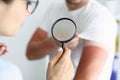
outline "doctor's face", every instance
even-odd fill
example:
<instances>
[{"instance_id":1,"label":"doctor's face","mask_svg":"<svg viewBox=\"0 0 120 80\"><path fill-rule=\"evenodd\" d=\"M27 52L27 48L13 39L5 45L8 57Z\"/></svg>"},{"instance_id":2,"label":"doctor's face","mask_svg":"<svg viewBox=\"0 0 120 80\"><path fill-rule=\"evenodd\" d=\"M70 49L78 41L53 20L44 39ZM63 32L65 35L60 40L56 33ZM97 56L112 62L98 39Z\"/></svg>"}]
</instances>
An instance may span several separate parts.
<instances>
[{"instance_id":1,"label":"doctor's face","mask_svg":"<svg viewBox=\"0 0 120 80\"><path fill-rule=\"evenodd\" d=\"M26 1L24 0L0 0L0 35L5 36L12 36L17 34L19 29L22 25L26 16L30 14L29 13L26 9Z\"/></svg>"},{"instance_id":2,"label":"doctor's face","mask_svg":"<svg viewBox=\"0 0 120 80\"><path fill-rule=\"evenodd\" d=\"M18 31L23 24L25 17L33 13L37 7L39 2L39 0L0 0L0 35L5 36L13 36L17 34L18 32Z\"/></svg>"},{"instance_id":3,"label":"doctor's face","mask_svg":"<svg viewBox=\"0 0 120 80\"><path fill-rule=\"evenodd\" d=\"M84 0L66 0L67 3L71 4L75 5L73 4L78 4L82 1Z\"/></svg>"}]
</instances>

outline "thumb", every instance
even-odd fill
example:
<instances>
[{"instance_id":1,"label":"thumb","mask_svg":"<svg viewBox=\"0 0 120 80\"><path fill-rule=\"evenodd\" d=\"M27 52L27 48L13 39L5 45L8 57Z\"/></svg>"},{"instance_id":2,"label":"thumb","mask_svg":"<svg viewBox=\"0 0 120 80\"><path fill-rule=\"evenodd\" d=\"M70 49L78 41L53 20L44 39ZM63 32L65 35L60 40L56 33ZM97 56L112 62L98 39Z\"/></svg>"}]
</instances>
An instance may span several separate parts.
<instances>
[{"instance_id":1,"label":"thumb","mask_svg":"<svg viewBox=\"0 0 120 80\"><path fill-rule=\"evenodd\" d=\"M65 60L66 58L70 58L71 52L71 50L70 49L66 47L64 52L61 57L61 60Z\"/></svg>"},{"instance_id":2,"label":"thumb","mask_svg":"<svg viewBox=\"0 0 120 80\"><path fill-rule=\"evenodd\" d=\"M52 66L54 66L59 60L63 52L63 49L60 47L59 49L58 47L58 51L55 56L51 59L50 64Z\"/></svg>"}]
</instances>

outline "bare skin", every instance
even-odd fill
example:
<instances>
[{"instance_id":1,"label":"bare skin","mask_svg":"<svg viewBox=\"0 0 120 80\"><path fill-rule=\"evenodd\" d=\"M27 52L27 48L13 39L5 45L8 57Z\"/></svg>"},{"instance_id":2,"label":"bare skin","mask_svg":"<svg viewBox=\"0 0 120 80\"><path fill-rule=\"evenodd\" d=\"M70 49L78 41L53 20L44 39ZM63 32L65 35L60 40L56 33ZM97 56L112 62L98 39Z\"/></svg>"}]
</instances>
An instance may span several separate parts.
<instances>
[{"instance_id":1,"label":"bare skin","mask_svg":"<svg viewBox=\"0 0 120 80\"><path fill-rule=\"evenodd\" d=\"M80 60L78 68L75 76L74 80L97 80L100 73L102 69L105 64L105 62L107 58L108 54L107 49L103 47L103 45L93 42L89 41L85 41L85 45L83 49L81 60Z\"/></svg>"},{"instance_id":2,"label":"bare skin","mask_svg":"<svg viewBox=\"0 0 120 80\"><path fill-rule=\"evenodd\" d=\"M6 52L7 54L7 47L4 43L0 43L0 56L5 55Z\"/></svg>"},{"instance_id":3,"label":"bare skin","mask_svg":"<svg viewBox=\"0 0 120 80\"><path fill-rule=\"evenodd\" d=\"M66 0L66 4L68 7L68 8L70 11L75 10L82 7L88 3L88 0Z\"/></svg>"}]
</instances>

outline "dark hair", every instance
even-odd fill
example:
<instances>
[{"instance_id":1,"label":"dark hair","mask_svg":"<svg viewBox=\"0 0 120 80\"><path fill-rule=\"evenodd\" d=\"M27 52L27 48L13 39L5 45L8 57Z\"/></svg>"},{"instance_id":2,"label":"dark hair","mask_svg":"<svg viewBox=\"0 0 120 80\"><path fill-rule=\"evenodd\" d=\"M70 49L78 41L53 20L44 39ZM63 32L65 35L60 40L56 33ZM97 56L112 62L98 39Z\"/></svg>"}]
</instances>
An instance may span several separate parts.
<instances>
[{"instance_id":1,"label":"dark hair","mask_svg":"<svg viewBox=\"0 0 120 80\"><path fill-rule=\"evenodd\" d=\"M4 3L9 4L14 0L2 0Z\"/></svg>"}]
</instances>

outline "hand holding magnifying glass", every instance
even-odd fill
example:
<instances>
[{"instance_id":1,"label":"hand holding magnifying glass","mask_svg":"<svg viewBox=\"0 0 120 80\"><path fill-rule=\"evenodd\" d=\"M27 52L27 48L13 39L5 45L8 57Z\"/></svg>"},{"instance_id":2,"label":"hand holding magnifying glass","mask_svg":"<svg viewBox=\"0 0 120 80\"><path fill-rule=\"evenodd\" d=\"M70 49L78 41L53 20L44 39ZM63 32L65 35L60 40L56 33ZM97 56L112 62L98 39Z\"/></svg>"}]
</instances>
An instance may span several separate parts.
<instances>
[{"instance_id":1,"label":"hand holding magnifying glass","mask_svg":"<svg viewBox=\"0 0 120 80\"><path fill-rule=\"evenodd\" d=\"M56 21L55 22L52 27L51 29L51 33L53 38L61 43L62 45L63 51L64 49L64 44L69 41L73 39L76 33L77 29L75 22L71 19L67 18L61 18Z\"/></svg>"}]
</instances>

